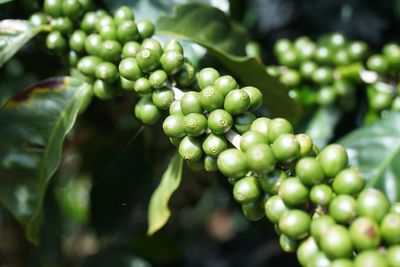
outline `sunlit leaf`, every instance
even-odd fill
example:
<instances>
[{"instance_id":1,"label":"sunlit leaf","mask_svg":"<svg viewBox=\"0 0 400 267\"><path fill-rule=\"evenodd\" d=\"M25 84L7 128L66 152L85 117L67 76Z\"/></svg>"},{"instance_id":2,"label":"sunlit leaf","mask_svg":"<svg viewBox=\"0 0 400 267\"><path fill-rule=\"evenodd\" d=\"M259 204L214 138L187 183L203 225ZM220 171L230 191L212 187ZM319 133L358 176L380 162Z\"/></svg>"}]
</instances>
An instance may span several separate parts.
<instances>
[{"instance_id":1,"label":"sunlit leaf","mask_svg":"<svg viewBox=\"0 0 400 267\"><path fill-rule=\"evenodd\" d=\"M6 61L7 61L19 50L32 38L41 31L43 30L43 26L34 26L27 21L21 20L2 20L0 23L0 67L2 67Z\"/></svg>"},{"instance_id":2,"label":"sunlit leaf","mask_svg":"<svg viewBox=\"0 0 400 267\"><path fill-rule=\"evenodd\" d=\"M368 181L367 186L374 187L382 189L392 202L400 200L400 122L400 113L393 112L389 114L384 118L372 125L357 129L338 141L347 148L349 155L351 164L358 167L365 175Z\"/></svg>"},{"instance_id":3,"label":"sunlit leaf","mask_svg":"<svg viewBox=\"0 0 400 267\"><path fill-rule=\"evenodd\" d=\"M163 175L160 183L157 188L154 192L151 198L149 206L148 215L148 235L152 235L164 226L167 222L171 214L171 212L168 206L169 201L172 195L176 190L180 184L182 175L183 160L177 152L172 158L167 169Z\"/></svg>"}]
</instances>

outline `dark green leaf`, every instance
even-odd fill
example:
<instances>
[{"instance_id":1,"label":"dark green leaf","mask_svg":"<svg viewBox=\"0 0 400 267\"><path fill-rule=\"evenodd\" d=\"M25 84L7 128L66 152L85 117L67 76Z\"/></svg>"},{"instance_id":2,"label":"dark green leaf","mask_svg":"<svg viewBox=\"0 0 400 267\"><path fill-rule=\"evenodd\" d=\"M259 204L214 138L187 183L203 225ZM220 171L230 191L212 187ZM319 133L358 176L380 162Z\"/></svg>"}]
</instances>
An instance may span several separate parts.
<instances>
[{"instance_id":1,"label":"dark green leaf","mask_svg":"<svg viewBox=\"0 0 400 267\"><path fill-rule=\"evenodd\" d=\"M245 57L245 47L249 39L244 29L230 20L223 12L213 7L196 4L179 5L173 17L161 16L157 23L157 33L165 35L170 35L185 40L194 42L206 48L230 71L244 84L257 87L265 94L264 103L269 111L275 116L280 116L292 119L297 116L300 109L299 105L292 100L288 95L288 90L275 79L266 73L265 68L259 61L254 58Z\"/></svg>"},{"instance_id":2,"label":"dark green leaf","mask_svg":"<svg viewBox=\"0 0 400 267\"><path fill-rule=\"evenodd\" d=\"M34 26L27 21L21 20L4 20L0 22L0 67L2 67L7 60L8 60L20 49L32 38L41 31L43 30L43 27L38 26Z\"/></svg>"},{"instance_id":3,"label":"dark green leaf","mask_svg":"<svg viewBox=\"0 0 400 267\"><path fill-rule=\"evenodd\" d=\"M3 4L8 3L13 1L15 0L0 0L0 5Z\"/></svg>"},{"instance_id":4,"label":"dark green leaf","mask_svg":"<svg viewBox=\"0 0 400 267\"><path fill-rule=\"evenodd\" d=\"M370 187L375 187L383 190L392 202L400 200L400 126L400 113L393 112L388 114L385 118L372 125L357 129L340 140L339 143L345 146L348 150L351 164L358 167L365 175L368 181L367 185Z\"/></svg>"},{"instance_id":5,"label":"dark green leaf","mask_svg":"<svg viewBox=\"0 0 400 267\"><path fill-rule=\"evenodd\" d=\"M342 116L342 112L340 108L336 106L331 106L327 107L320 107L310 121L307 126L306 133L312 137L314 143L318 145L318 147L323 148L331 139L334 135L335 128L337 124Z\"/></svg>"},{"instance_id":6,"label":"dark green leaf","mask_svg":"<svg viewBox=\"0 0 400 267\"><path fill-rule=\"evenodd\" d=\"M104 0L105 4L108 10L113 11L117 8L122 5L126 5L131 7L135 14L135 19L148 19L155 22L162 13L172 14L174 6L178 4L193 3L193 2L207 4L212 5L219 8L225 12L229 12L229 1L227 0L211 1L213 0L139 0L135 1L129 0Z\"/></svg>"},{"instance_id":7,"label":"dark green leaf","mask_svg":"<svg viewBox=\"0 0 400 267\"><path fill-rule=\"evenodd\" d=\"M38 242L38 237L42 216L41 208L46 189L50 180L60 163L62 147L65 137L73 126L81 107L85 105L91 93L91 88L88 84L84 84L79 80L66 77L60 77L47 80L28 88L7 102L0 112L0 124L2 128L0 132L0 178L0 200L3 205L12 212L17 219L26 227L27 238L34 242Z\"/></svg>"},{"instance_id":8,"label":"dark green leaf","mask_svg":"<svg viewBox=\"0 0 400 267\"><path fill-rule=\"evenodd\" d=\"M160 184L154 192L151 198L149 206L148 215L148 235L152 235L164 226L168 220L171 214L168 203L172 195L176 190L180 184L182 175L183 160L179 154L180 153L176 153L171 160L167 169L163 175Z\"/></svg>"}]
</instances>

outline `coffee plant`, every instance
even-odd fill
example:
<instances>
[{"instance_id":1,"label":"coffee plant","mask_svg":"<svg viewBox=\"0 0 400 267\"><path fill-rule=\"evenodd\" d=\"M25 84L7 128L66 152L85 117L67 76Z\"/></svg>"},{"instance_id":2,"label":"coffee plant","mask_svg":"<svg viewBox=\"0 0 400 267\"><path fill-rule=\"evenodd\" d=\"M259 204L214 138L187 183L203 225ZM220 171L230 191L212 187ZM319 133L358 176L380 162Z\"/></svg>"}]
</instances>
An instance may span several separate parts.
<instances>
[{"instance_id":1,"label":"coffee plant","mask_svg":"<svg viewBox=\"0 0 400 267\"><path fill-rule=\"evenodd\" d=\"M197 180L204 187L197 196L181 194L181 202L190 197L196 203L212 182L199 176L224 178L222 187L231 186L232 197L241 213L240 217L252 222L273 225L282 251L295 254L299 265L306 267L400 267L399 141L400 105L399 87L400 46L394 42L387 43L381 49L368 45L366 41L354 40L339 32L324 33L316 37L277 38L268 54L260 43L250 40L244 27L233 21L234 12L202 3L190 3L173 6L156 5L150 1L121 1L100 3L89 0L46 0L42 2L18 1L0 1L1 15L16 14L28 19L5 19L0 22L0 65L4 77L0 85L0 203L4 216L24 227L25 238L40 248L44 244L51 246L58 242L67 227L62 221L69 221L69 227L91 223L100 234L121 218L96 218L96 209L118 209L106 201L112 190L119 205L125 206L126 198L119 198L119 194L135 195L128 200L130 205L146 192L139 184L155 168L157 172L169 153L175 151L148 203L147 235L152 236L174 218L170 208L175 192L185 186L185 180ZM150 266L143 258L101 254L84 262L84 266L105 264L137 266ZM96 251L111 244L117 249L133 232L121 231L120 237L91 245L82 240L68 244L78 254L89 247ZM43 266L60 264L47 248L40 261ZM135 130L132 137L114 135L117 127ZM137 254L144 250L147 241L132 241ZM126 169L116 171L115 164L125 159ZM97 186L107 180L107 174L110 178L102 192L96 192ZM27 61L34 61L34 70L24 70ZM118 179L127 176L135 181L125 184ZM121 149L113 147L120 142L128 144ZM149 252L161 254L162 246ZM236 5L231 1L220 1L228 5ZM151 147L157 156L148 155ZM168 140L169 145L161 144L160 140ZM160 14L163 7L168 14ZM350 127L342 127L345 120ZM100 204L90 206L97 199ZM89 221L89 208L93 216Z\"/></svg>"}]
</instances>

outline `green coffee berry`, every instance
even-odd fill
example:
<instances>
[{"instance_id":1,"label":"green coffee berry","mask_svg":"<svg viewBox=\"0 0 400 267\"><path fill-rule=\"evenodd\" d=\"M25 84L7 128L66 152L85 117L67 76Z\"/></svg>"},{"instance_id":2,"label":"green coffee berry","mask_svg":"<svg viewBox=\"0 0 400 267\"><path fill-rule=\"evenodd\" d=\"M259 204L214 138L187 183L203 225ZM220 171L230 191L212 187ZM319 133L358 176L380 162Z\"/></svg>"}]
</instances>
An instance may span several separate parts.
<instances>
[{"instance_id":1,"label":"green coffee berry","mask_svg":"<svg viewBox=\"0 0 400 267\"><path fill-rule=\"evenodd\" d=\"M217 159L209 156L206 156L204 159L204 169L209 172L213 171L217 171L218 169L217 163ZM249 210L249 216L252 214L255 214L255 210ZM250 217L253 218L255 217ZM249 219L251 218L247 218Z\"/></svg>"},{"instance_id":2,"label":"green coffee berry","mask_svg":"<svg viewBox=\"0 0 400 267\"><path fill-rule=\"evenodd\" d=\"M293 129L291 123L285 119L281 118L275 118L270 121L268 125L268 141L269 143L273 143L280 135L285 134L289 134L293 132Z\"/></svg>"},{"instance_id":3,"label":"green coffee berry","mask_svg":"<svg viewBox=\"0 0 400 267\"><path fill-rule=\"evenodd\" d=\"M95 70L95 75L97 79L99 79L103 80L108 83L112 83L116 81L117 80L119 76L117 67L112 63L108 62L103 62L98 65Z\"/></svg>"},{"instance_id":4,"label":"green coffee berry","mask_svg":"<svg viewBox=\"0 0 400 267\"><path fill-rule=\"evenodd\" d=\"M199 94L199 98L201 105L204 109L208 111L212 111L214 110L222 107L224 102L224 97L219 91L218 92L214 86L208 86L202 90Z\"/></svg>"},{"instance_id":5,"label":"green coffee berry","mask_svg":"<svg viewBox=\"0 0 400 267\"><path fill-rule=\"evenodd\" d=\"M120 84L121 88L127 91L134 91L135 85L135 81L132 81L124 78L120 76Z\"/></svg>"},{"instance_id":6,"label":"green coffee berry","mask_svg":"<svg viewBox=\"0 0 400 267\"><path fill-rule=\"evenodd\" d=\"M373 219L379 223L387 213L389 211L390 205L388 200L384 194L380 191L372 188L368 188L370 189L366 189L359 194L357 200L357 214L360 216L365 216Z\"/></svg>"},{"instance_id":7,"label":"green coffee berry","mask_svg":"<svg viewBox=\"0 0 400 267\"><path fill-rule=\"evenodd\" d=\"M153 72L152 72L149 77L149 81L152 86L154 89L158 89L167 85L168 81L168 77L166 72L162 70L157 70Z\"/></svg>"},{"instance_id":8,"label":"green coffee berry","mask_svg":"<svg viewBox=\"0 0 400 267\"><path fill-rule=\"evenodd\" d=\"M121 76L127 79L135 81L144 76L139 67L136 59L131 57L130 57L122 60L119 65L119 72Z\"/></svg>"},{"instance_id":9,"label":"green coffee berry","mask_svg":"<svg viewBox=\"0 0 400 267\"><path fill-rule=\"evenodd\" d=\"M135 116L140 120L146 124L153 124L158 121L159 117L160 118L161 114L160 110L156 107L152 101L151 96L143 96L138 102L135 107Z\"/></svg>"},{"instance_id":10,"label":"green coffee berry","mask_svg":"<svg viewBox=\"0 0 400 267\"><path fill-rule=\"evenodd\" d=\"M249 96L250 98L250 106L247 108L251 111L255 110L261 106L262 102L263 96L261 92L258 88L251 86L247 86L242 88Z\"/></svg>"},{"instance_id":11,"label":"green coffee berry","mask_svg":"<svg viewBox=\"0 0 400 267\"><path fill-rule=\"evenodd\" d=\"M275 195L268 199L265 203L264 210L267 218L273 223L278 223L279 220L283 214L289 210L288 208L283 201L279 196Z\"/></svg>"},{"instance_id":12,"label":"green coffee berry","mask_svg":"<svg viewBox=\"0 0 400 267\"><path fill-rule=\"evenodd\" d=\"M218 168L225 176L235 178L243 177L248 171L246 154L237 149L235 149L231 148L233 149L228 149L219 154L217 162L218 166Z\"/></svg>"},{"instance_id":13,"label":"green coffee berry","mask_svg":"<svg viewBox=\"0 0 400 267\"><path fill-rule=\"evenodd\" d=\"M248 147L246 150L246 155L249 169L257 173L262 174L267 173L273 170L276 162L275 157L272 150L269 145L268 145L264 143L260 143Z\"/></svg>"},{"instance_id":14,"label":"green coffee berry","mask_svg":"<svg viewBox=\"0 0 400 267\"><path fill-rule=\"evenodd\" d=\"M300 145L298 141L295 136L296 135L290 134L283 134L278 137L274 141L271 146L275 157L278 161L289 162L295 159L299 156L300 152Z\"/></svg>"},{"instance_id":15,"label":"green coffee berry","mask_svg":"<svg viewBox=\"0 0 400 267\"><path fill-rule=\"evenodd\" d=\"M329 258L333 259L344 258L348 258L352 256L353 247L352 240L350 236L349 232L346 227L339 225L333 225L328 227L324 234L324 238L321 238L320 243L321 249Z\"/></svg>"},{"instance_id":16,"label":"green coffee berry","mask_svg":"<svg viewBox=\"0 0 400 267\"><path fill-rule=\"evenodd\" d=\"M179 86L186 87L192 85L196 78L196 73L194 67L190 63L184 62L181 69L178 73L176 77L176 81Z\"/></svg>"},{"instance_id":17,"label":"green coffee berry","mask_svg":"<svg viewBox=\"0 0 400 267\"><path fill-rule=\"evenodd\" d=\"M260 208L259 204L255 201L253 202L252 202L245 204L242 205L242 211L244 215L248 220L253 221L258 221L262 219L265 215L263 210Z\"/></svg>"},{"instance_id":18,"label":"green coffee berry","mask_svg":"<svg viewBox=\"0 0 400 267\"><path fill-rule=\"evenodd\" d=\"M77 30L73 32L69 40L69 45L71 49L77 52L83 52L85 48L84 46L87 35L84 31L80 30Z\"/></svg>"},{"instance_id":19,"label":"green coffee berry","mask_svg":"<svg viewBox=\"0 0 400 267\"><path fill-rule=\"evenodd\" d=\"M367 266L380 267L387 267L387 264L385 258L381 255L379 251L375 250L367 250L359 253L355 258L354 263L354 267L363 267Z\"/></svg>"},{"instance_id":20,"label":"green coffee berry","mask_svg":"<svg viewBox=\"0 0 400 267\"><path fill-rule=\"evenodd\" d=\"M250 104L250 98L246 91L239 89L234 89L227 94L224 101L224 109L229 113L233 115L235 115L240 114L244 112L249 108Z\"/></svg>"},{"instance_id":21,"label":"green coffee berry","mask_svg":"<svg viewBox=\"0 0 400 267\"><path fill-rule=\"evenodd\" d=\"M164 87L153 91L152 96L152 100L156 106L160 109L164 110L168 110L171 104L175 99L174 98L174 94L171 89L167 88L168 87Z\"/></svg>"},{"instance_id":22,"label":"green coffee berry","mask_svg":"<svg viewBox=\"0 0 400 267\"><path fill-rule=\"evenodd\" d=\"M94 95L100 99L105 100L111 99L115 94L115 88L110 84L102 80L96 80L93 85L93 91Z\"/></svg>"},{"instance_id":23,"label":"green coffee berry","mask_svg":"<svg viewBox=\"0 0 400 267\"><path fill-rule=\"evenodd\" d=\"M310 230L312 237L318 242L320 242L325 236L327 229L331 226L336 224L334 219L330 216L328 215L324 215L319 217L313 218L313 219L311 223Z\"/></svg>"},{"instance_id":24,"label":"green coffee berry","mask_svg":"<svg viewBox=\"0 0 400 267\"><path fill-rule=\"evenodd\" d=\"M352 197L348 195L337 195L330 203L329 208L329 212L333 219L339 223L345 224L348 223L356 217L357 213L356 211L357 207L356 200Z\"/></svg>"},{"instance_id":25,"label":"green coffee berry","mask_svg":"<svg viewBox=\"0 0 400 267\"><path fill-rule=\"evenodd\" d=\"M297 206L303 204L307 201L309 191L306 186L302 184L298 178L289 178L281 182L279 189L279 195L285 203L286 205L291 206Z\"/></svg>"},{"instance_id":26,"label":"green coffee berry","mask_svg":"<svg viewBox=\"0 0 400 267\"><path fill-rule=\"evenodd\" d=\"M235 79L231 76L229 75L225 75L220 77L215 80L214 85L215 89L221 93L224 97L231 91L239 88L237 83Z\"/></svg>"},{"instance_id":27,"label":"green coffee berry","mask_svg":"<svg viewBox=\"0 0 400 267\"><path fill-rule=\"evenodd\" d=\"M94 31L97 23L97 16L95 12L87 12L84 16L81 22L80 26L81 30L85 31L88 35L89 34Z\"/></svg>"},{"instance_id":28,"label":"green coffee berry","mask_svg":"<svg viewBox=\"0 0 400 267\"><path fill-rule=\"evenodd\" d=\"M203 113L203 109L200 102L200 98L199 93L194 91L191 91L184 94L181 99L181 109L184 115L186 115L192 113L197 113L201 114Z\"/></svg>"},{"instance_id":29,"label":"green coffee berry","mask_svg":"<svg viewBox=\"0 0 400 267\"><path fill-rule=\"evenodd\" d=\"M260 185L263 190L267 193L271 195L275 195L278 194L278 190L282 182L283 181L288 178L286 173L282 171L278 170L275 170L270 173L260 175Z\"/></svg>"},{"instance_id":30,"label":"green coffee berry","mask_svg":"<svg viewBox=\"0 0 400 267\"><path fill-rule=\"evenodd\" d=\"M98 56L100 55L100 51L102 46L102 41L100 35L96 34L89 34L85 41L85 49L86 51L89 55Z\"/></svg>"},{"instance_id":31,"label":"green coffee berry","mask_svg":"<svg viewBox=\"0 0 400 267\"><path fill-rule=\"evenodd\" d=\"M256 201L260 196L261 194L261 190L260 190L257 178L256 178L252 176L248 176L239 180L234 184L233 191L233 195L236 201L240 203L241 204L245 204ZM223 154L219 155L222 156ZM218 160L219 162L219 157Z\"/></svg>"},{"instance_id":32,"label":"green coffee berry","mask_svg":"<svg viewBox=\"0 0 400 267\"><path fill-rule=\"evenodd\" d=\"M185 116L182 122L182 126L186 134L192 136L199 136L201 135L206 131L207 127L207 119L204 115L196 113L192 113Z\"/></svg>"},{"instance_id":33,"label":"green coffee berry","mask_svg":"<svg viewBox=\"0 0 400 267\"><path fill-rule=\"evenodd\" d=\"M201 141L199 138L191 136L187 136L182 139L182 140L179 146L179 153L184 160L193 162L198 160L202 157L203 153L201 146Z\"/></svg>"},{"instance_id":34,"label":"green coffee berry","mask_svg":"<svg viewBox=\"0 0 400 267\"><path fill-rule=\"evenodd\" d=\"M137 54L138 54L141 49L140 45L139 43L134 41L130 41L130 42L125 43L122 49L122 58L131 58L129 57L135 58Z\"/></svg>"},{"instance_id":35,"label":"green coffee berry","mask_svg":"<svg viewBox=\"0 0 400 267\"><path fill-rule=\"evenodd\" d=\"M351 237L353 241L354 246L359 250L374 249L378 247L381 241L381 237L378 224L373 220L369 218L365 217L359 217L354 220L351 224L349 229Z\"/></svg>"},{"instance_id":36,"label":"green coffee berry","mask_svg":"<svg viewBox=\"0 0 400 267\"><path fill-rule=\"evenodd\" d=\"M307 213L303 211L294 209L295 210L290 210L284 213L279 220L279 228L282 233L286 235L290 238L295 240L299 240L304 238L308 236L310 227L311 219Z\"/></svg>"},{"instance_id":37,"label":"green coffee berry","mask_svg":"<svg viewBox=\"0 0 400 267\"><path fill-rule=\"evenodd\" d=\"M317 244L314 238L313 237L309 237L309 238L302 242L298 248L297 253L297 258L301 265L304 266L308 266L310 259L311 258L319 252L319 249Z\"/></svg>"},{"instance_id":38,"label":"green coffee berry","mask_svg":"<svg viewBox=\"0 0 400 267\"><path fill-rule=\"evenodd\" d=\"M63 1L62 2L62 11L63 15L72 19L78 19L81 15L83 11L82 7L79 1L80 0L65 0Z\"/></svg>"},{"instance_id":39,"label":"green coffee berry","mask_svg":"<svg viewBox=\"0 0 400 267\"><path fill-rule=\"evenodd\" d=\"M400 214L394 213L390 213L383 217L380 228L381 233L383 240L387 243L391 245L398 244L400 244Z\"/></svg>"},{"instance_id":40,"label":"green coffee berry","mask_svg":"<svg viewBox=\"0 0 400 267\"><path fill-rule=\"evenodd\" d=\"M207 86L214 85L214 83L220 76L219 72L216 70L212 68L203 68L197 75L197 81L200 88L203 89L207 87Z\"/></svg>"},{"instance_id":41,"label":"green coffee berry","mask_svg":"<svg viewBox=\"0 0 400 267\"><path fill-rule=\"evenodd\" d=\"M51 16L56 18L62 16L62 0L45 0L44 3L44 11Z\"/></svg>"},{"instance_id":42,"label":"green coffee berry","mask_svg":"<svg viewBox=\"0 0 400 267\"><path fill-rule=\"evenodd\" d=\"M250 131L251 125L256 118L256 117L253 113L249 112L245 112L242 114L238 115L234 117L234 129L240 134L242 134L248 131Z\"/></svg>"},{"instance_id":43,"label":"green coffee berry","mask_svg":"<svg viewBox=\"0 0 400 267\"><path fill-rule=\"evenodd\" d=\"M326 146L319 154L317 158L320 163L322 168L324 172L327 177L335 177L339 172L347 167L348 162L348 158L346 150L340 145L336 144L333 144Z\"/></svg>"},{"instance_id":44,"label":"green coffee berry","mask_svg":"<svg viewBox=\"0 0 400 267\"><path fill-rule=\"evenodd\" d=\"M117 37L120 42L125 44L126 43L131 41L135 41L139 39L139 34L137 26L133 21L123 21L119 23L116 30Z\"/></svg>"},{"instance_id":45,"label":"green coffee berry","mask_svg":"<svg viewBox=\"0 0 400 267\"><path fill-rule=\"evenodd\" d=\"M85 56L78 61L77 67L80 72L90 77L94 77L96 68L102 61L101 59L95 56Z\"/></svg>"},{"instance_id":46,"label":"green coffee berry","mask_svg":"<svg viewBox=\"0 0 400 267\"><path fill-rule=\"evenodd\" d=\"M46 39L46 45L48 49L53 51L57 53L60 53L66 50L67 46L67 41L59 31L54 31L50 33L49 33Z\"/></svg>"},{"instance_id":47,"label":"green coffee berry","mask_svg":"<svg viewBox=\"0 0 400 267\"><path fill-rule=\"evenodd\" d=\"M115 11L113 15L114 19L117 23L122 23L125 21L133 21L134 19L134 15L130 7L126 6L119 6Z\"/></svg>"},{"instance_id":48,"label":"green coffee berry","mask_svg":"<svg viewBox=\"0 0 400 267\"><path fill-rule=\"evenodd\" d=\"M164 121L162 126L165 134L169 137L176 138L182 138L185 136L185 132L182 123L184 116L180 114L172 114L167 117Z\"/></svg>"},{"instance_id":49,"label":"green coffee berry","mask_svg":"<svg viewBox=\"0 0 400 267\"><path fill-rule=\"evenodd\" d=\"M136 80L134 89L136 93L137 93L142 96L145 95L151 94L153 91L153 89L148 79L144 78L140 78Z\"/></svg>"},{"instance_id":50,"label":"green coffee berry","mask_svg":"<svg viewBox=\"0 0 400 267\"><path fill-rule=\"evenodd\" d=\"M291 253L295 252L298 246L298 242L297 241L292 239L285 235L281 235L279 239L280 247L281 245L282 250L286 252Z\"/></svg>"},{"instance_id":51,"label":"green coffee berry","mask_svg":"<svg viewBox=\"0 0 400 267\"><path fill-rule=\"evenodd\" d=\"M307 185L313 185L321 182L324 178L324 173L320 164L319 161L314 158L310 157L306 157L301 159L300 159L296 165L296 174L299 178L301 182Z\"/></svg>"},{"instance_id":52,"label":"green coffee berry","mask_svg":"<svg viewBox=\"0 0 400 267\"><path fill-rule=\"evenodd\" d=\"M263 137L260 133L253 131L248 131L241 136L240 145L240 149L243 151L245 151L252 146L256 144L264 143L264 141Z\"/></svg>"},{"instance_id":53,"label":"green coffee berry","mask_svg":"<svg viewBox=\"0 0 400 267\"><path fill-rule=\"evenodd\" d=\"M211 131L212 132L216 134L224 134L230 130L233 124L233 119L231 115L229 113L222 109L218 109L213 111L209 114L208 121L208 126Z\"/></svg>"},{"instance_id":54,"label":"green coffee berry","mask_svg":"<svg viewBox=\"0 0 400 267\"><path fill-rule=\"evenodd\" d=\"M364 177L362 173L356 169L352 168L348 168L343 170L336 175L333 181L332 186L333 190L338 194L346 194L355 196L356 195L364 188L365 181Z\"/></svg>"},{"instance_id":55,"label":"green coffee berry","mask_svg":"<svg viewBox=\"0 0 400 267\"><path fill-rule=\"evenodd\" d=\"M333 197L333 193L331 187L327 185L323 184L317 184L312 187L310 191L310 199L313 203L317 205L326 206L329 204Z\"/></svg>"},{"instance_id":56,"label":"green coffee berry","mask_svg":"<svg viewBox=\"0 0 400 267\"><path fill-rule=\"evenodd\" d=\"M140 68L144 73L148 73L156 69L159 65L159 56L157 52L150 49L142 49L136 56L137 61Z\"/></svg>"},{"instance_id":57,"label":"green coffee berry","mask_svg":"<svg viewBox=\"0 0 400 267\"><path fill-rule=\"evenodd\" d=\"M166 41L163 47L163 51L165 52L170 51L176 51L181 53L182 54L184 53L183 48L181 44L175 39L168 39L170 40Z\"/></svg>"},{"instance_id":58,"label":"green coffee berry","mask_svg":"<svg viewBox=\"0 0 400 267\"><path fill-rule=\"evenodd\" d=\"M107 40L103 42L100 49L100 57L107 61L114 62L118 61L120 59L121 55L122 48L120 44L118 42L111 40Z\"/></svg>"},{"instance_id":59,"label":"green coffee berry","mask_svg":"<svg viewBox=\"0 0 400 267\"><path fill-rule=\"evenodd\" d=\"M155 28L154 24L151 21L147 20L142 20L138 22L137 23L137 27L141 38L144 39L149 38L154 34Z\"/></svg>"},{"instance_id":60,"label":"green coffee berry","mask_svg":"<svg viewBox=\"0 0 400 267\"><path fill-rule=\"evenodd\" d=\"M268 134L269 124L271 120L269 118L261 117L263 118L258 118L252 122L250 129L251 131L255 131L260 133L263 135L265 143L269 141L268 136Z\"/></svg>"},{"instance_id":61,"label":"green coffee berry","mask_svg":"<svg viewBox=\"0 0 400 267\"><path fill-rule=\"evenodd\" d=\"M181 69L183 65L184 61L184 57L182 53L178 51L174 50L168 50L170 51L165 51L161 56L160 60L161 66L165 72L171 75L177 74Z\"/></svg>"},{"instance_id":62,"label":"green coffee berry","mask_svg":"<svg viewBox=\"0 0 400 267\"><path fill-rule=\"evenodd\" d=\"M218 157L218 155L222 152L227 149L228 145L226 140L223 136L210 133L204 141L203 140L202 146L204 153L209 156L214 157Z\"/></svg>"},{"instance_id":63,"label":"green coffee berry","mask_svg":"<svg viewBox=\"0 0 400 267\"><path fill-rule=\"evenodd\" d=\"M169 114L181 114L183 115L181 108L180 101L181 100L174 100L171 104L169 110Z\"/></svg>"}]
</instances>

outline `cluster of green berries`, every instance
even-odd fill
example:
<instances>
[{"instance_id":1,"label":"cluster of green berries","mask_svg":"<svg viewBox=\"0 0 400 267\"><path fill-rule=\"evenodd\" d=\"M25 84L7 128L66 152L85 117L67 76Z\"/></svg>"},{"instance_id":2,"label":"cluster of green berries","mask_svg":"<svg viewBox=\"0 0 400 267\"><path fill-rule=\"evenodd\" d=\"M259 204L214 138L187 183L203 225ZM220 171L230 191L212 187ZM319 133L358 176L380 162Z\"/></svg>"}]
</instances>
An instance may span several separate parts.
<instances>
[{"instance_id":1,"label":"cluster of green berries","mask_svg":"<svg viewBox=\"0 0 400 267\"><path fill-rule=\"evenodd\" d=\"M374 54L367 60L366 65L367 69L376 73L381 77L374 83L367 86L367 95L369 106L372 111L378 112L391 109L393 110L400 111L400 98L399 94L400 90L400 83L399 79L400 71L400 45L393 43L389 43L384 46L381 54Z\"/></svg>"},{"instance_id":2,"label":"cluster of green berries","mask_svg":"<svg viewBox=\"0 0 400 267\"><path fill-rule=\"evenodd\" d=\"M331 105L337 101L346 108L352 106L354 101L355 87L359 79L359 72L367 55L368 49L367 45L363 42L359 41L348 41L341 33L335 33L322 37L315 42L306 37L300 37L293 41L286 39L281 39L276 42L274 46L274 51L278 65L267 66L267 72L272 75L278 77L280 81L290 89L290 96L304 105Z\"/></svg>"},{"instance_id":3,"label":"cluster of green berries","mask_svg":"<svg viewBox=\"0 0 400 267\"><path fill-rule=\"evenodd\" d=\"M204 169L208 171L218 170L217 159L221 152L225 151L228 147L228 142L225 135L233 129L238 133L244 133L249 131L252 123L257 117L251 112L255 110L261 105L262 99L262 94L259 89L249 86L240 88L237 82L232 76L226 75L222 75L216 70L212 68L206 68L197 73L197 85L200 91L190 91L184 92L180 99L175 99L170 106L169 111L170 115L164 120L163 127L165 134L171 138L171 142L179 147L179 153L183 157L190 167L197 169Z\"/></svg>"},{"instance_id":4,"label":"cluster of green berries","mask_svg":"<svg viewBox=\"0 0 400 267\"><path fill-rule=\"evenodd\" d=\"M167 41L163 46L153 38L154 25L146 20L135 23L133 11L125 6L118 8L112 16L103 11L83 13L85 3L77 0L45 0L46 22L39 20L39 13L32 17L32 22L53 24L53 20L68 18L79 30L63 31L56 27L47 37L47 45L52 51L69 53L71 64L92 82L94 94L101 99L108 99L117 94L119 88L137 93L141 98L135 106L135 116L146 124L154 124L161 116L163 111L168 112L162 126L171 143L177 146L180 155L192 169L214 171L218 170L228 178L233 187L233 198L241 204L244 215L253 222L266 217L275 224L280 237L280 244L285 251L297 253L299 261L304 267L400 267L400 204L391 207L383 192L373 189L365 189L364 177L357 169L348 166L348 154L342 146L335 144L329 145L320 151L307 134L294 134L291 122L281 118L270 119L263 117L257 118L253 112L262 104L262 94L259 89L251 86L240 87L238 83L232 76L222 75L214 68L205 68L197 73L188 59L184 58L182 46L177 40ZM339 66L362 60L366 50L365 44L357 42L348 43L339 35L332 35L318 46L303 38L293 44L286 40L280 42L276 49L282 52L280 61L289 67L280 74L282 82L289 79L283 75L292 72L304 79L304 62L316 66L307 79L321 85L335 87L339 83L348 84L341 73L337 79L333 65ZM67 7L75 2L80 8L75 15ZM345 51L346 55L338 55L340 51Z\"/></svg>"},{"instance_id":5,"label":"cluster of green berries","mask_svg":"<svg viewBox=\"0 0 400 267\"><path fill-rule=\"evenodd\" d=\"M184 57L182 45L173 39L166 42L163 46L156 39L152 38L156 26L148 20L135 21L133 10L126 6L121 6L111 15L104 10L83 12L83 7L78 0L59 1L55 0L45 0L44 7L46 21L38 21L39 14L32 15L31 20L37 24L48 23L51 27L51 31L47 36L46 42L48 49L58 54L68 53L70 66L77 69L80 75L84 77L93 84L94 95L101 99L108 99L126 92L136 92L141 98L135 108L135 115L143 122L149 124L155 123L161 115L162 110L167 110L175 98L170 86L189 87L195 80L195 72L194 68L188 59ZM79 11L73 17L67 16L65 5L73 2ZM62 27L58 27L57 20Z\"/></svg>"}]
</instances>

